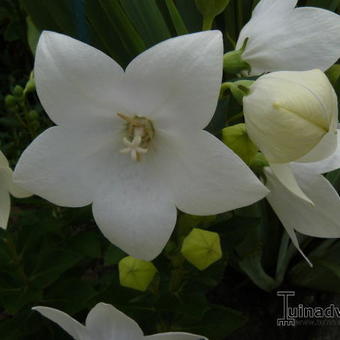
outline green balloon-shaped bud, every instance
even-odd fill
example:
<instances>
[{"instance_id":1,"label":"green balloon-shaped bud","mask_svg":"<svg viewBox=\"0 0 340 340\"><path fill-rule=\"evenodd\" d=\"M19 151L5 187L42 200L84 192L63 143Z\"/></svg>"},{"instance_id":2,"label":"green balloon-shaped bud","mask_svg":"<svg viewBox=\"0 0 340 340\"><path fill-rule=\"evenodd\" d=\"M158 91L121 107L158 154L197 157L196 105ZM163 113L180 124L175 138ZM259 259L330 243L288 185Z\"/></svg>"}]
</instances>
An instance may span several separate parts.
<instances>
[{"instance_id":1,"label":"green balloon-shaped bud","mask_svg":"<svg viewBox=\"0 0 340 340\"><path fill-rule=\"evenodd\" d=\"M202 14L203 18L203 29L210 29L213 21L215 17L223 12L228 5L230 1L231 0L195 0L196 6L199 11Z\"/></svg>"},{"instance_id":2,"label":"green balloon-shaped bud","mask_svg":"<svg viewBox=\"0 0 340 340\"><path fill-rule=\"evenodd\" d=\"M119 276L120 284L125 287L131 288L140 291L146 291L153 279L157 271L156 267L150 262L134 258L134 257L129 256L124 258L118 263L119 272Z\"/></svg>"},{"instance_id":3,"label":"green balloon-shaped bud","mask_svg":"<svg viewBox=\"0 0 340 340\"><path fill-rule=\"evenodd\" d=\"M204 16L211 17L213 18L222 13L224 10L228 5L231 0L195 0L196 6L201 14Z\"/></svg>"},{"instance_id":4,"label":"green balloon-shaped bud","mask_svg":"<svg viewBox=\"0 0 340 340\"><path fill-rule=\"evenodd\" d=\"M245 163L249 165L255 157L257 155L258 149L254 143L250 139L247 133L245 124L241 123L233 126L227 127L222 130L222 138L223 142L239 156Z\"/></svg>"},{"instance_id":5,"label":"green balloon-shaped bud","mask_svg":"<svg viewBox=\"0 0 340 340\"><path fill-rule=\"evenodd\" d=\"M204 270L212 264L222 258L222 252L219 235L217 233L196 228L194 228L184 240L182 245L181 252L186 259L190 263L200 270Z\"/></svg>"}]
</instances>

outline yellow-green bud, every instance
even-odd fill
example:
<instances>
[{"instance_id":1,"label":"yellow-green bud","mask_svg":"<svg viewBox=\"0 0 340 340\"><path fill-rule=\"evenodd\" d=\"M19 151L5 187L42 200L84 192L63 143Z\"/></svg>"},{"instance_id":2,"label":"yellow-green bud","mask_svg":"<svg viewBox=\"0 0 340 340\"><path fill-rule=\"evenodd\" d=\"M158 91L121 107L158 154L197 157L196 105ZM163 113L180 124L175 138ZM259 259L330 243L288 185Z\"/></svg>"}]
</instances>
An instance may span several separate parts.
<instances>
[{"instance_id":1,"label":"yellow-green bud","mask_svg":"<svg viewBox=\"0 0 340 340\"><path fill-rule=\"evenodd\" d=\"M218 15L224 11L224 10L228 5L231 0L195 0L196 6L203 17L207 17L214 18Z\"/></svg>"},{"instance_id":2,"label":"yellow-green bud","mask_svg":"<svg viewBox=\"0 0 340 340\"><path fill-rule=\"evenodd\" d=\"M222 251L220 243L220 238L217 233L196 228L194 228L184 240L182 245L181 252L186 259L190 263L200 270L204 270L212 264L222 258Z\"/></svg>"},{"instance_id":3,"label":"yellow-green bud","mask_svg":"<svg viewBox=\"0 0 340 340\"><path fill-rule=\"evenodd\" d=\"M119 279L122 286L130 288L141 291L146 291L153 279L157 271L157 270L153 263L138 259L129 256L124 258L120 261L118 265L119 271Z\"/></svg>"},{"instance_id":4,"label":"yellow-green bud","mask_svg":"<svg viewBox=\"0 0 340 340\"><path fill-rule=\"evenodd\" d=\"M263 173L263 168L269 166L269 164L262 152L258 152L252 160L249 165L254 172L259 175Z\"/></svg>"},{"instance_id":5,"label":"yellow-green bud","mask_svg":"<svg viewBox=\"0 0 340 340\"><path fill-rule=\"evenodd\" d=\"M313 70L299 72L291 71L275 72L262 76L256 80L250 89L250 94L244 97L244 114L248 135L264 154L269 163L287 163L295 161L318 161L329 157L335 150L337 143L337 126L338 118L337 97L333 88L325 74L319 70Z\"/></svg>"},{"instance_id":6,"label":"yellow-green bud","mask_svg":"<svg viewBox=\"0 0 340 340\"><path fill-rule=\"evenodd\" d=\"M245 124L241 123L242 124L238 124L228 127L224 128L222 131L222 138L223 142L239 156L245 163L249 165L255 157L258 151L258 149L253 143L248 136L246 129Z\"/></svg>"}]
</instances>

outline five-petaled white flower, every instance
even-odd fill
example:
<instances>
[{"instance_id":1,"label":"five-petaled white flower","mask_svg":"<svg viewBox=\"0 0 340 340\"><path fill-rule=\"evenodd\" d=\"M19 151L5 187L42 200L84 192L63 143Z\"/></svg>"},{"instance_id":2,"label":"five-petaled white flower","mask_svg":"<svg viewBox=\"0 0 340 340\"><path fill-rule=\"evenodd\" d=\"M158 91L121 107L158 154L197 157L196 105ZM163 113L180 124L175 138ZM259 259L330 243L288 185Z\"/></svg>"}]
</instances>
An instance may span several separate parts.
<instances>
[{"instance_id":1,"label":"five-petaled white flower","mask_svg":"<svg viewBox=\"0 0 340 340\"><path fill-rule=\"evenodd\" d=\"M13 173L10 167L7 159L4 154L0 150L0 228L6 229L7 227L9 217L10 213L10 205L11 207L10 198L10 194L17 198L26 198L32 195L27 191L14 184L12 179Z\"/></svg>"},{"instance_id":2,"label":"five-petaled white flower","mask_svg":"<svg viewBox=\"0 0 340 340\"><path fill-rule=\"evenodd\" d=\"M270 191L267 199L283 224L294 244L301 252L295 232L295 230L303 234L323 238L340 238L340 197L333 187L322 174L332 171L336 169L340 168L340 145L338 142L338 147L335 153L328 158L322 161L310 163L293 163L292 167L298 183L306 194L313 201L314 205L312 205L295 195L284 186L273 174L269 167L265 169L266 179L266 184ZM340 143L340 137L338 133L338 140Z\"/></svg>"},{"instance_id":3,"label":"five-petaled white flower","mask_svg":"<svg viewBox=\"0 0 340 340\"><path fill-rule=\"evenodd\" d=\"M172 38L153 47L135 58L127 67L125 71L111 58L94 48L64 35L48 32L42 34L36 51L35 72L38 95L49 116L58 125L47 130L35 139L22 155L15 170L15 179L19 184L46 199L61 206L78 207L92 203L94 217L103 234L112 242L134 257L151 260L160 253L172 233L177 217L176 207L187 213L198 215L216 214L251 204L265 196L268 191L240 159L214 136L202 130L212 118L217 104L222 76L223 51L222 36L219 31L209 31Z\"/></svg>"},{"instance_id":4,"label":"five-petaled white flower","mask_svg":"<svg viewBox=\"0 0 340 340\"><path fill-rule=\"evenodd\" d=\"M253 12L251 20L243 27L237 42L236 49L240 49L248 37L244 52L242 54L242 59L250 65L251 68L250 75L258 75L265 72L279 71L283 70L290 71L303 71L317 68L324 71L334 64L340 56L340 16L332 12L323 9L310 7L303 7L295 8L298 0L262 0L256 7Z\"/></svg>"},{"instance_id":5,"label":"five-petaled white flower","mask_svg":"<svg viewBox=\"0 0 340 340\"><path fill-rule=\"evenodd\" d=\"M103 303L98 303L89 313L86 319L86 327L65 313L53 308L39 306L32 308L44 316L55 322L76 340L208 340L204 337L188 333L174 332L157 334L148 336L144 336L143 332L136 322L115 308L111 305Z\"/></svg>"}]
</instances>

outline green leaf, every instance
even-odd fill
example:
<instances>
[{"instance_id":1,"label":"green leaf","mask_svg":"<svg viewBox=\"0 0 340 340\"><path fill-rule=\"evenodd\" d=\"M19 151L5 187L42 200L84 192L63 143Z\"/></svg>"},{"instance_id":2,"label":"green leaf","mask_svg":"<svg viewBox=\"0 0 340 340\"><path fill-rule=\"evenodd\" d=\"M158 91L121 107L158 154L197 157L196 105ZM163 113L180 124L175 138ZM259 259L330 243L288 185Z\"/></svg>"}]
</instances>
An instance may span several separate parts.
<instances>
[{"instance_id":1,"label":"green leaf","mask_svg":"<svg viewBox=\"0 0 340 340\"><path fill-rule=\"evenodd\" d=\"M37 269L35 274L30 277L30 279L35 287L39 287L43 288L46 287L55 281L65 272L69 269L76 265L82 259L79 255L73 252L64 250L65 251L55 250L46 250L39 255L42 262Z\"/></svg>"},{"instance_id":2,"label":"green leaf","mask_svg":"<svg viewBox=\"0 0 340 340\"><path fill-rule=\"evenodd\" d=\"M197 334L201 334L211 339L218 340L222 340L224 339L238 329L244 326L248 319L241 313L233 309L217 305L213 305L204 315L201 321L194 326L190 327L190 331Z\"/></svg>"},{"instance_id":3,"label":"green leaf","mask_svg":"<svg viewBox=\"0 0 340 340\"><path fill-rule=\"evenodd\" d=\"M313 264L313 269L304 261L299 262L289 273L289 280L291 284L307 288L312 289L327 291L336 293L340 293L340 264L326 260L316 259L310 256L310 259Z\"/></svg>"},{"instance_id":4,"label":"green leaf","mask_svg":"<svg viewBox=\"0 0 340 340\"><path fill-rule=\"evenodd\" d=\"M172 22L178 35L183 35L188 33L188 31L178 10L174 2L174 0L166 0L166 5L168 9Z\"/></svg>"},{"instance_id":5,"label":"green leaf","mask_svg":"<svg viewBox=\"0 0 340 340\"><path fill-rule=\"evenodd\" d=\"M22 5L31 18L36 27L41 30L50 30L59 32L73 36L75 36L76 32L74 16L72 12L72 2L68 0L21 0Z\"/></svg>"},{"instance_id":6,"label":"green leaf","mask_svg":"<svg viewBox=\"0 0 340 340\"><path fill-rule=\"evenodd\" d=\"M25 306L33 303L36 301L40 301L42 297L42 291L40 290L23 288L20 292L14 291L0 291L1 295L0 300L0 304L4 307L6 312L13 315L15 314Z\"/></svg>"},{"instance_id":7,"label":"green leaf","mask_svg":"<svg viewBox=\"0 0 340 340\"><path fill-rule=\"evenodd\" d=\"M157 43L167 39L171 37L170 32L158 6L155 0L119 0L126 13L129 18L134 25L144 41L147 48Z\"/></svg>"},{"instance_id":8,"label":"green leaf","mask_svg":"<svg viewBox=\"0 0 340 340\"><path fill-rule=\"evenodd\" d=\"M90 26L89 29L94 39L97 46L105 51L118 62L125 66L138 54L145 50L145 45L143 41L121 6L120 2L117 0L100 0L96 1L88 0L85 3L85 11Z\"/></svg>"},{"instance_id":9,"label":"green leaf","mask_svg":"<svg viewBox=\"0 0 340 340\"><path fill-rule=\"evenodd\" d=\"M35 55L35 52L36 48L40 35L41 32L38 29L34 24L31 18L29 16L26 18L27 28L27 40L30 48L33 55Z\"/></svg>"},{"instance_id":10,"label":"green leaf","mask_svg":"<svg viewBox=\"0 0 340 340\"><path fill-rule=\"evenodd\" d=\"M179 12L181 15L187 28L190 33L200 31L201 29L201 15L197 9L196 5L194 0L175 0L175 3Z\"/></svg>"},{"instance_id":11,"label":"green leaf","mask_svg":"<svg viewBox=\"0 0 340 340\"><path fill-rule=\"evenodd\" d=\"M104 264L107 265L116 265L122 258L126 257L127 254L117 247L113 245L110 245L107 249L107 250L104 257Z\"/></svg>"},{"instance_id":12,"label":"green leaf","mask_svg":"<svg viewBox=\"0 0 340 340\"><path fill-rule=\"evenodd\" d=\"M101 247L100 240L97 233L93 231L88 231L90 232L85 232L77 234L70 242L68 246L68 248L82 255L92 258L99 258L101 255Z\"/></svg>"},{"instance_id":13,"label":"green leaf","mask_svg":"<svg viewBox=\"0 0 340 340\"><path fill-rule=\"evenodd\" d=\"M94 298L97 294L96 290L92 286L90 282L77 278L72 278L68 279L64 279L59 281L49 290L48 299L52 301L57 301L53 304L57 304L56 308L58 308L66 312L66 313L73 314L77 313L83 309L88 307L89 301Z\"/></svg>"}]
</instances>

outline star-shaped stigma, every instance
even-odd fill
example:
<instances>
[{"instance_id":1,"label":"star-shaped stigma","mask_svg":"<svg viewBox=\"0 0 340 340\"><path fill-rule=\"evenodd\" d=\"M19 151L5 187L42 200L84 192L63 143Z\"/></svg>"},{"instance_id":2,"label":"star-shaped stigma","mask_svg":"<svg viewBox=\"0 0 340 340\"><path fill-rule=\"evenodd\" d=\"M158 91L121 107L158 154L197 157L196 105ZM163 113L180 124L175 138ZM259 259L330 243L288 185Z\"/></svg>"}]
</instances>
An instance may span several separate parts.
<instances>
[{"instance_id":1,"label":"star-shaped stigma","mask_svg":"<svg viewBox=\"0 0 340 340\"><path fill-rule=\"evenodd\" d=\"M125 154L130 153L131 157L132 160L136 161L140 161L141 157L141 154L145 154L148 150L148 149L143 148L140 146L142 141L142 137L140 135L136 135L130 142L126 137L123 138L123 142L126 147L120 150L120 152Z\"/></svg>"}]
</instances>

